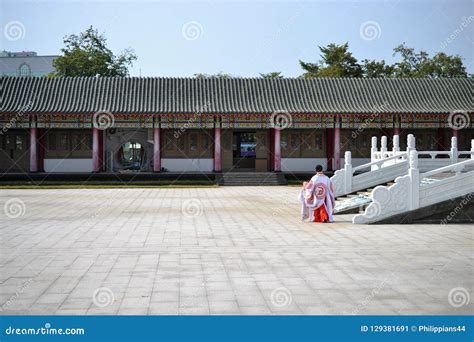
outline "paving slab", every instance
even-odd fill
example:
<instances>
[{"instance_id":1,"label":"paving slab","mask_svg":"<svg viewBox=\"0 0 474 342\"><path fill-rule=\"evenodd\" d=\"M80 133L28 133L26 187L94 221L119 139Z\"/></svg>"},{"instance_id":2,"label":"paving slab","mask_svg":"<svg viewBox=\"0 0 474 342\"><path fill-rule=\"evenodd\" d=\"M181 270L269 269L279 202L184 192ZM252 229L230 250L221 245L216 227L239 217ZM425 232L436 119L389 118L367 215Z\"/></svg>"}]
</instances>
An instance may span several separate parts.
<instances>
[{"instance_id":1,"label":"paving slab","mask_svg":"<svg viewBox=\"0 0 474 342\"><path fill-rule=\"evenodd\" d=\"M301 223L297 198L298 188L289 186L263 187L108 189L2 190L0 194L0 314L24 315L28 314L43 315L57 314L86 315L117 314L121 315L144 314L152 315L237 314L247 315L320 314L438 314L455 315L474 313L473 224L357 225L350 224L351 215L339 215L333 224Z\"/></svg>"}]
</instances>

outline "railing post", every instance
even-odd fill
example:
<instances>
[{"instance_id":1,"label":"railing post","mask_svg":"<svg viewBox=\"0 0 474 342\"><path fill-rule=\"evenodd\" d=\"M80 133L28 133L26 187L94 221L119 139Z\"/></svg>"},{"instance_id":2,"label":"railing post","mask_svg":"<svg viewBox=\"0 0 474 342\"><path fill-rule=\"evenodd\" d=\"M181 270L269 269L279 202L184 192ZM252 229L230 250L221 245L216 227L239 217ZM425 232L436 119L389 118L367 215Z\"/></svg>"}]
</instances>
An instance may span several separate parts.
<instances>
[{"instance_id":1,"label":"railing post","mask_svg":"<svg viewBox=\"0 0 474 342\"><path fill-rule=\"evenodd\" d=\"M411 150L408 155L409 161L409 170L410 186L409 190L410 194L409 199L409 210L414 210L419 208L419 189L420 181L419 177L418 160L417 150Z\"/></svg>"},{"instance_id":2,"label":"railing post","mask_svg":"<svg viewBox=\"0 0 474 342\"><path fill-rule=\"evenodd\" d=\"M407 154L409 155L411 150L416 150L416 142L415 138L413 134L409 134L407 137Z\"/></svg>"},{"instance_id":3,"label":"railing post","mask_svg":"<svg viewBox=\"0 0 474 342\"><path fill-rule=\"evenodd\" d=\"M384 155L387 153L387 136L382 136L381 139L381 150L380 148L381 155L381 159L383 159L387 156Z\"/></svg>"},{"instance_id":4,"label":"railing post","mask_svg":"<svg viewBox=\"0 0 474 342\"><path fill-rule=\"evenodd\" d=\"M474 139L472 139L471 142L471 159L474 159Z\"/></svg>"},{"instance_id":5,"label":"railing post","mask_svg":"<svg viewBox=\"0 0 474 342\"><path fill-rule=\"evenodd\" d=\"M377 137L375 136L374 135L371 139L371 163L375 162L376 161L376 157L375 154L377 151ZM372 165L371 168L371 170L376 170L377 168L377 166L376 165Z\"/></svg>"},{"instance_id":6,"label":"railing post","mask_svg":"<svg viewBox=\"0 0 474 342\"><path fill-rule=\"evenodd\" d=\"M346 151L344 156L345 160L344 170L344 184L345 192L347 193L351 193L352 191L352 177L353 175L352 170L351 157L351 153L350 151Z\"/></svg>"},{"instance_id":7,"label":"railing post","mask_svg":"<svg viewBox=\"0 0 474 342\"><path fill-rule=\"evenodd\" d=\"M457 163L458 161L458 150L457 141L457 137L453 136L451 139L451 147L450 152L451 164Z\"/></svg>"},{"instance_id":8,"label":"railing post","mask_svg":"<svg viewBox=\"0 0 474 342\"><path fill-rule=\"evenodd\" d=\"M393 138L393 146L392 150L395 155L397 153L400 152L399 135L394 135Z\"/></svg>"}]
</instances>

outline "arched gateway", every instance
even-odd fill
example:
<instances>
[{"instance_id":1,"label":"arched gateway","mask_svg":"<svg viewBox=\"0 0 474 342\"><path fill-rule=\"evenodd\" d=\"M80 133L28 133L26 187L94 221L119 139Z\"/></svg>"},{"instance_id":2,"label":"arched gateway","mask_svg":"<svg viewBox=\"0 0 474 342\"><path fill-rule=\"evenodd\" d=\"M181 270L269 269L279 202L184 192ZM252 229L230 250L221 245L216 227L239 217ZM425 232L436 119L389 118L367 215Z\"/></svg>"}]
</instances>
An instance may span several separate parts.
<instances>
[{"instance_id":1,"label":"arched gateway","mask_svg":"<svg viewBox=\"0 0 474 342\"><path fill-rule=\"evenodd\" d=\"M473 79L260 79L128 78L57 78L1 77L2 100L0 106L0 168L2 172L37 171L56 172L179 171L202 172L239 171L280 171L287 172L312 171L316 163L332 169L340 169L343 150L351 150L354 165L365 163L370 157L370 137L399 134L403 143L409 133L416 134L419 149L433 150L448 149L451 135L457 135L460 147L469 147L469 141L474 135L472 90L474 83Z\"/></svg>"}]
</instances>

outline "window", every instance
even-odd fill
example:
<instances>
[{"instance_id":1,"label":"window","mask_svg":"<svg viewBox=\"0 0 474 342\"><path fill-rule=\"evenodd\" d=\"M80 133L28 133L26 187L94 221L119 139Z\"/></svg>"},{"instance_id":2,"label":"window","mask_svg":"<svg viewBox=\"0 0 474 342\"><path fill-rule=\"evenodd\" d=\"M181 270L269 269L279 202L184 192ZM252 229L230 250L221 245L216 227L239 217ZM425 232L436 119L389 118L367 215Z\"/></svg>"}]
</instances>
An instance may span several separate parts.
<instances>
[{"instance_id":1,"label":"window","mask_svg":"<svg viewBox=\"0 0 474 342\"><path fill-rule=\"evenodd\" d=\"M203 148L206 150L210 149L209 148L209 136L205 133L203 133Z\"/></svg>"},{"instance_id":2,"label":"window","mask_svg":"<svg viewBox=\"0 0 474 342\"><path fill-rule=\"evenodd\" d=\"M88 133L84 133L82 137L81 151L82 150L83 150L87 151L92 149L92 135Z\"/></svg>"},{"instance_id":3,"label":"window","mask_svg":"<svg viewBox=\"0 0 474 342\"><path fill-rule=\"evenodd\" d=\"M315 149L318 150L318 151L323 149L323 138L321 133L316 133L315 138Z\"/></svg>"},{"instance_id":4,"label":"window","mask_svg":"<svg viewBox=\"0 0 474 342\"><path fill-rule=\"evenodd\" d=\"M165 147L164 145L165 150L169 151L173 151L176 150L175 145L175 138L173 134L173 132L169 131L165 133Z\"/></svg>"},{"instance_id":5,"label":"window","mask_svg":"<svg viewBox=\"0 0 474 342\"><path fill-rule=\"evenodd\" d=\"M311 133L307 133L303 134L303 149L306 151L311 151L313 148L313 137Z\"/></svg>"},{"instance_id":6,"label":"window","mask_svg":"<svg viewBox=\"0 0 474 342\"><path fill-rule=\"evenodd\" d=\"M59 139L59 148L63 150L69 150L68 139L68 135L66 134L60 134Z\"/></svg>"},{"instance_id":7,"label":"window","mask_svg":"<svg viewBox=\"0 0 474 342\"><path fill-rule=\"evenodd\" d=\"M89 158L92 154L92 136L91 132L80 130L62 130L50 129L46 135L46 158Z\"/></svg>"},{"instance_id":8,"label":"window","mask_svg":"<svg viewBox=\"0 0 474 342\"><path fill-rule=\"evenodd\" d=\"M72 149L75 150L79 150L83 149L80 136L79 134L72 134L71 138L72 140Z\"/></svg>"},{"instance_id":9,"label":"window","mask_svg":"<svg viewBox=\"0 0 474 342\"><path fill-rule=\"evenodd\" d=\"M280 140L280 144L282 153L287 151L288 147L288 134L286 132L282 132L281 135Z\"/></svg>"},{"instance_id":10,"label":"window","mask_svg":"<svg viewBox=\"0 0 474 342\"><path fill-rule=\"evenodd\" d=\"M291 149L294 150L299 149L300 143L300 135L298 133L295 133L291 134Z\"/></svg>"},{"instance_id":11,"label":"window","mask_svg":"<svg viewBox=\"0 0 474 342\"><path fill-rule=\"evenodd\" d=\"M19 151L23 150L24 146L23 147L24 142L23 141L23 137L19 135L16 135L15 138L15 149L17 150L21 150Z\"/></svg>"},{"instance_id":12,"label":"window","mask_svg":"<svg viewBox=\"0 0 474 342\"><path fill-rule=\"evenodd\" d=\"M184 134L182 134L175 140L177 140L176 143L177 149L181 151L184 151L185 147L185 138Z\"/></svg>"},{"instance_id":13,"label":"window","mask_svg":"<svg viewBox=\"0 0 474 342\"><path fill-rule=\"evenodd\" d=\"M197 151L198 149L198 137L196 133L193 133L189 135L189 148L191 152Z\"/></svg>"},{"instance_id":14,"label":"window","mask_svg":"<svg viewBox=\"0 0 474 342\"><path fill-rule=\"evenodd\" d=\"M49 134L48 137L48 147L47 149L52 151L56 150L56 135L54 134Z\"/></svg>"},{"instance_id":15,"label":"window","mask_svg":"<svg viewBox=\"0 0 474 342\"><path fill-rule=\"evenodd\" d=\"M18 70L18 75L21 76L31 76L31 69L29 65L24 63L25 64L20 65L19 69Z\"/></svg>"}]
</instances>

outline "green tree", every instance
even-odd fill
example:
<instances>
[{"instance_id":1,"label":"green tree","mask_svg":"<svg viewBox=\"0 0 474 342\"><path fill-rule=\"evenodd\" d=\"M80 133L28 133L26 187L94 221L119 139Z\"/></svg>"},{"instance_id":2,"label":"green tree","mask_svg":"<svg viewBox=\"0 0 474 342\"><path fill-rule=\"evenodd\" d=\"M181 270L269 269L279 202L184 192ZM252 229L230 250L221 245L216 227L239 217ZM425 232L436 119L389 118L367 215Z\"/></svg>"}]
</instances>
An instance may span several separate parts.
<instances>
[{"instance_id":1,"label":"green tree","mask_svg":"<svg viewBox=\"0 0 474 342\"><path fill-rule=\"evenodd\" d=\"M216 73L218 74L212 74L198 73L194 74L194 77L199 79L212 78L223 79L227 79L232 78L232 75L230 74L225 73L221 72Z\"/></svg>"},{"instance_id":2,"label":"green tree","mask_svg":"<svg viewBox=\"0 0 474 342\"><path fill-rule=\"evenodd\" d=\"M362 62L363 77L368 78L384 78L393 77L394 69L393 65L386 64L385 60L379 61L365 59Z\"/></svg>"},{"instance_id":3,"label":"green tree","mask_svg":"<svg viewBox=\"0 0 474 342\"><path fill-rule=\"evenodd\" d=\"M462 61L461 57L457 55L453 56L446 55L445 53L437 53L429 62L427 66L428 72L430 77L445 77L449 78L460 77L467 77L468 75Z\"/></svg>"},{"instance_id":4,"label":"green tree","mask_svg":"<svg viewBox=\"0 0 474 342\"><path fill-rule=\"evenodd\" d=\"M280 73L282 72L270 72L268 73L260 73L260 75L262 78L269 79L282 79L284 76Z\"/></svg>"},{"instance_id":5,"label":"green tree","mask_svg":"<svg viewBox=\"0 0 474 342\"><path fill-rule=\"evenodd\" d=\"M340 45L332 43L324 47L319 47L321 54L321 59L316 63L311 63L300 61L300 66L306 71L302 76L306 78L317 77L362 77L363 71L361 66L349 50L348 43Z\"/></svg>"},{"instance_id":6,"label":"green tree","mask_svg":"<svg viewBox=\"0 0 474 342\"><path fill-rule=\"evenodd\" d=\"M91 26L85 31L78 35L72 34L64 38L65 47L61 49L63 55L54 60L53 65L57 71L53 73L53 76L125 76L129 75L128 68L137 57L132 50L128 49L117 55L107 48L106 39L103 34L99 34L98 31Z\"/></svg>"},{"instance_id":7,"label":"green tree","mask_svg":"<svg viewBox=\"0 0 474 342\"><path fill-rule=\"evenodd\" d=\"M414 78L421 77L430 77L434 78L439 77L446 77L450 78L457 77L468 77L467 73L461 57L457 55L451 56L441 52L436 54L433 58L430 58L429 54L422 50L416 53L415 49L406 47L404 43L394 49L394 55L401 55L401 61L394 64L394 75L397 77L410 77Z\"/></svg>"}]
</instances>

